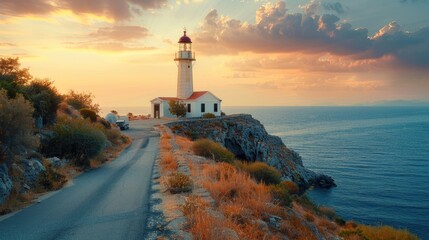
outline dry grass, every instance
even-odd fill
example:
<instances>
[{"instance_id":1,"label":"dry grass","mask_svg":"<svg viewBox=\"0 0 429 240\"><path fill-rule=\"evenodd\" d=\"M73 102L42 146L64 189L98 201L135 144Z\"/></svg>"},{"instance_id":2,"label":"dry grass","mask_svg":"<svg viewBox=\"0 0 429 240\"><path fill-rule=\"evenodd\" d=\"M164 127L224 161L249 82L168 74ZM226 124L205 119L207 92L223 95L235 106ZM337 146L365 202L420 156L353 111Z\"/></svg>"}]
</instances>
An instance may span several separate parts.
<instances>
[{"instance_id":1,"label":"dry grass","mask_svg":"<svg viewBox=\"0 0 429 240\"><path fill-rule=\"evenodd\" d=\"M169 152L165 153L162 153L161 156L161 165L164 171L176 171L178 168L178 164L173 154Z\"/></svg>"},{"instance_id":2,"label":"dry grass","mask_svg":"<svg viewBox=\"0 0 429 240\"><path fill-rule=\"evenodd\" d=\"M358 225L357 227L344 229L340 232L340 236L347 240L364 240L368 239L375 240L418 240L419 238L415 235L406 230L402 229L395 229L389 226L374 226Z\"/></svg>"},{"instance_id":3,"label":"dry grass","mask_svg":"<svg viewBox=\"0 0 429 240\"><path fill-rule=\"evenodd\" d=\"M181 148L179 149L185 152L189 152L188 153L192 152L192 141L187 138L179 136L175 136L175 140L176 144Z\"/></svg>"}]
</instances>

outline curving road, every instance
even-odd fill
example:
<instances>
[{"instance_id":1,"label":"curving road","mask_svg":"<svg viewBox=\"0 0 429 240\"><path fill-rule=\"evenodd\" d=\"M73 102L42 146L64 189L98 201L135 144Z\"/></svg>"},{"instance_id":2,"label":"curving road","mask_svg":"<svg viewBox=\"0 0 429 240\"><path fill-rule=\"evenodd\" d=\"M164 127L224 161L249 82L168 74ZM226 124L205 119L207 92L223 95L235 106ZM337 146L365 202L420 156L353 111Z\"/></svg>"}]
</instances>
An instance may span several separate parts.
<instances>
[{"instance_id":1,"label":"curving road","mask_svg":"<svg viewBox=\"0 0 429 240\"><path fill-rule=\"evenodd\" d=\"M124 132L134 139L132 145L127 149L115 160L98 169L82 174L69 183L65 188L45 196L43 200L23 210L0 219L0 239L12 240L17 239L30 240L71 239L75 240L84 239L143 239L145 235L145 228L149 207L152 169L158 150L159 134L154 130L153 125L163 123L159 120L134 121L130 122L130 130Z\"/></svg>"}]
</instances>

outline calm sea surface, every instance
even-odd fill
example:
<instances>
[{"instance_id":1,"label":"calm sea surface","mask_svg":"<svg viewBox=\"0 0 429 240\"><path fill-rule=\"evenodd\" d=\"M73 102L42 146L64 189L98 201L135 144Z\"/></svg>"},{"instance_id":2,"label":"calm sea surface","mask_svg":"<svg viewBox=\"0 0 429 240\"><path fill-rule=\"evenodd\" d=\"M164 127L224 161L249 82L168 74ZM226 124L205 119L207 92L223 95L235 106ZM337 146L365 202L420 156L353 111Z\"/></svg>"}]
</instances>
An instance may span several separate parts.
<instances>
[{"instance_id":1,"label":"calm sea surface","mask_svg":"<svg viewBox=\"0 0 429 240\"><path fill-rule=\"evenodd\" d=\"M338 187L330 190L314 190L309 192L310 197L319 204L333 207L340 216L347 220L352 219L359 222L369 224L386 224L401 228L406 228L420 236L424 240L429 239L429 108L415 107L224 107L223 109L227 114L238 113L249 113L262 122L269 133L281 137L286 145L300 153L305 166L317 172L328 174L335 179ZM147 114L151 111L149 107L116 108L122 116L130 112L137 114ZM111 108L106 108L102 111L107 113Z\"/></svg>"},{"instance_id":2,"label":"calm sea surface","mask_svg":"<svg viewBox=\"0 0 429 240\"><path fill-rule=\"evenodd\" d=\"M339 215L345 219L352 219L358 222L370 224L386 224L402 228L406 228L417 234L423 239L429 239L429 108L415 107L263 107L241 108L230 107L223 110L229 114L243 112L249 113L262 122L269 133L281 137L286 145L300 153L305 166L317 172L323 172L333 177L339 187L329 190L314 190L309 192L309 196L319 204L333 207Z\"/></svg>"}]
</instances>

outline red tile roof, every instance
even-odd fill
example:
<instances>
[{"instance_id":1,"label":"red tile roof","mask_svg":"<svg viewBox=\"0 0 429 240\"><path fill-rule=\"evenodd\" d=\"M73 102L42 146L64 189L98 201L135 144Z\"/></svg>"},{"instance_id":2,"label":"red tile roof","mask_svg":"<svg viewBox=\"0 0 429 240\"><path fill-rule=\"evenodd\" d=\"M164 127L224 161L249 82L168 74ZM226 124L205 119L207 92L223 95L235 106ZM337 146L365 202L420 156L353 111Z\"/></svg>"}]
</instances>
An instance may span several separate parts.
<instances>
[{"instance_id":1,"label":"red tile roof","mask_svg":"<svg viewBox=\"0 0 429 240\"><path fill-rule=\"evenodd\" d=\"M175 100L180 100L176 97L159 97L159 99L167 101L173 100L177 101Z\"/></svg>"},{"instance_id":2,"label":"red tile roof","mask_svg":"<svg viewBox=\"0 0 429 240\"><path fill-rule=\"evenodd\" d=\"M208 92L209 91L196 91L198 92L193 92L193 94L188 98L185 100L194 100L199 98Z\"/></svg>"},{"instance_id":3,"label":"red tile roof","mask_svg":"<svg viewBox=\"0 0 429 240\"><path fill-rule=\"evenodd\" d=\"M175 97L160 97L158 98L164 101L168 101L175 100L173 101L188 100L195 100L201 97L207 93L209 91L196 91L198 92L193 92L193 93L190 97L186 99L182 99Z\"/></svg>"}]
</instances>

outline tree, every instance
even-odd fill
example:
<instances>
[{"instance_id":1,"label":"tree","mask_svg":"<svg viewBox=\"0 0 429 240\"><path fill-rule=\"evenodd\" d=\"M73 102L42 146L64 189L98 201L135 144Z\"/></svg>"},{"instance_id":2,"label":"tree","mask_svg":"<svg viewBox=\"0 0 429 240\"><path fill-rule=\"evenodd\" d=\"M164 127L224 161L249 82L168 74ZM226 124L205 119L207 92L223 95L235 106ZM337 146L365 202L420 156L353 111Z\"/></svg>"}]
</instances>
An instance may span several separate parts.
<instances>
[{"instance_id":1,"label":"tree","mask_svg":"<svg viewBox=\"0 0 429 240\"><path fill-rule=\"evenodd\" d=\"M35 149L39 144L38 138L34 135L33 128L34 119L32 117L34 109L30 102L26 101L24 97L20 94L17 94L15 98L11 99L7 96L6 90L0 90L0 145L3 161L9 159L14 155L20 154L25 149Z\"/></svg>"},{"instance_id":2,"label":"tree","mask_svg":"<svg viewBox=\"0 0 429 240\"><path fill-rule=\"evenodd\" d=\"M58 92L54 86L53 86L51 81L45 79L41 80L37 79L32 81L29 85L25 87L25 96L33 103L34 111L34 117L42 117L44 123L49 124L53 124L55 120L58 107L62 100L62 96Z\"/></svg>"},{"instance_id":3,"label":"tree","mask_svg":"<svg viewBox=\"0 0 429 240\"><path fill-rule=\"evenodd\" d=\"M19 61L19 58L0 58L0 89L5 89L9 98L14 98L18 93L22 93L24 85L28 83L33 77L30 74L28 68L21 68Z\"/></svg>"},{"instance_id":4,"label":"tree","mask_svg":"<svg viewBox=\"0 0 429 240\"><path fill-rule=\"evenodd\" d=\"M90 93L79 93L72 90L70 90L68 94L66 96L65 95L67 104L72 105L75 109L79 110L83 108L89 109L97 113L101 110L98 104L93 103L93 101L94 95Z\"/></svg>"},{"instance_id":5,"label":"tree","mask_svg":"<svg viewBox=\"0 0 429 240\"><path fill-rule=\"evenodd\" d=\"M187 110L186 108L186 104L183 102L182 101L170 100L169 103L169 109L170 113L177 116L178 117L185 117L186 115Z\"/></svg>"}]
</instances>

